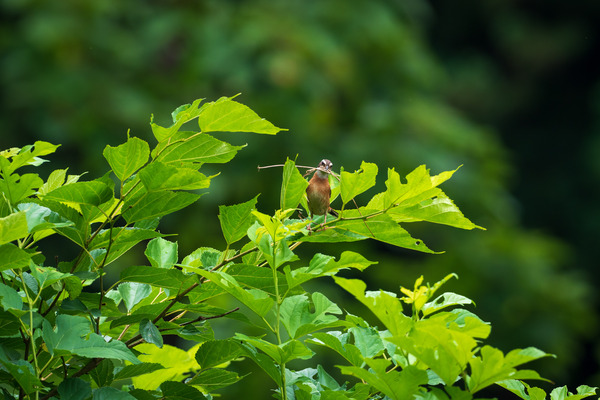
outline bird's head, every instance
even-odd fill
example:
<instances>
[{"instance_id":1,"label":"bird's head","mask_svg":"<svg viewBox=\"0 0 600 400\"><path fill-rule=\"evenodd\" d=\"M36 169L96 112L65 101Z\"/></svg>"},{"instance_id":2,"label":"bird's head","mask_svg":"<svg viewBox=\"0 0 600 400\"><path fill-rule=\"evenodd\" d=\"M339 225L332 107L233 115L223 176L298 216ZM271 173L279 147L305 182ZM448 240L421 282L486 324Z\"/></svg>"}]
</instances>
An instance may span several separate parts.
<instances>
[{"instance_id":1,"label":"bird's head","mask_svg":"<svg viewBox=\"0 0 600 400\"><path fill-rule=\"evenodd\" d=\"M331 168L333 164L330 160L326 159L323 159L319 164L317 168L317 173L319 177L323 178L327 178L327 175L331 172Z\"/></svg>"}]
</instances>

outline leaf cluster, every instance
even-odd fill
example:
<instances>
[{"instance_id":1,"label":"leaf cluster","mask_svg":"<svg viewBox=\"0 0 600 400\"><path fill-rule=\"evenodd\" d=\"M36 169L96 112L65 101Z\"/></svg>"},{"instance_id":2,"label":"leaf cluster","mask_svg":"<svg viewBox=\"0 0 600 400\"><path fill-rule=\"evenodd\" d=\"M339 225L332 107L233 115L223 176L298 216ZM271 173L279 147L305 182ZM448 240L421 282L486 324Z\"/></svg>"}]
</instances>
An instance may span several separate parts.
<instances>
[{"instance_id":1,"label":"leaf cluster","mask_svg":"<svg viewBox=\"0 0 600 400\"><path fill-rule=\"evenodd\" d=\"M192 399L212 398L215 392L244 379L235 370L235 364L244 358L252 361L272 380L276 399L473 399L485 388L496 384L524 399L545 399L545 392L524 382L543 379L534 371L517 367L549 355L535 348L518 349L506 353L482 343L490 333L490 325L463 307L473 303L469 298L450 292L434 295L454 274L430 286L418 279L412 289L400 288L403 298L387 291L367 291L364 281L337 276L344 269L364 270L377 263L349 250L336 257L318 253L309 261L301 260L293 251L305 243L353 242L368 239L427 253L435 253L405 229L411 222L429 222L464 229L481 228L468 220L440 187L456 170L433 175L422 165L401 179L395 169L387 169L386 190L371 197L364 206L356 206L355 198L375 186L378 165L364 162L357 171L331 176L332 200L342 199L337 218L298 219L296 209L306 206L305 190L308 184L291 159L284 164L279 209L270 215L257 210L258 196L242 204L220 206L219 216L224 242L223 249L201 247L182 257L176 244L157 229L161 217L193 204L215 179L200 172L204 164L228 163L243 146L234 146L208 133L226 131L274 134L281 130L230 97L207 103L197 100L174 110L169 128L150 123L157 142L152 150L147 142L133 136L117 147L106 146L103 154L111 169L102 177L87 182L65 170L54 170L45 181L36 174L20 174L22 168L45 162L41 157L54 152L58 146L43 142L0 152L0 315L0 384L5 398ZM377 325L369 324L365 318L347 313L321 292L307 292L303 287L308 281L328 277L375 314ZM36 246L53 234L73 243L81 250L74 259L50 265ZM116 282L105 283L107 268L135 245L145 241L147 265L127 265ZM349 381L339 382L321 365L296 370L296 365L324 349L339 354L339 370ZM213 321L223 318L243 321L261 334L251 334L239 328L232 337L218 340ZM574 396L562 387L550 394L553 399L575 399L592 395L596 389L582 386ZM188 351L164 343L165 335L196 342ZM223 309L222 296L234 297L240 307ZM183 130L191 120L197 120L199 131Z\"/></svg>"}]
</instances>

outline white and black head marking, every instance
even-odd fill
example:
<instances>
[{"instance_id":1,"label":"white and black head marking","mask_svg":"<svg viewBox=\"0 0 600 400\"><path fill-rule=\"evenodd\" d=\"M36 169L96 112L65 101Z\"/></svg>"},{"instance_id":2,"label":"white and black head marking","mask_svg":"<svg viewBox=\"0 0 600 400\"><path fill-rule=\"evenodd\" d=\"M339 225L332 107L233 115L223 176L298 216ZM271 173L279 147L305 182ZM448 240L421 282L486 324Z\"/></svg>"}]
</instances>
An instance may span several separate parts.
<instances>
[{"instance_id":1,"label":"white and black head marking","mask_svg":"<svg viewBox=\"0 0 600 400\"><path fill-rule=\"evenodd\" d=\"M333 164L330 160L326 159L323 159L319 164L319 169L325 171L330 171Z\"/></svg>"}]
</instances>

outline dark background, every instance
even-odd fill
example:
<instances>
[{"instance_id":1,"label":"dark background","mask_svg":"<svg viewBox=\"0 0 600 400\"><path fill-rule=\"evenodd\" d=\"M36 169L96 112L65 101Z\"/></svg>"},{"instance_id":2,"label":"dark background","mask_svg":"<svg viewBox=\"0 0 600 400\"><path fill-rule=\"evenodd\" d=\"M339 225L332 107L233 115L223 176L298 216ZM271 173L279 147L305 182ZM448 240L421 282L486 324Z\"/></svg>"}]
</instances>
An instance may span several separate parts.
<instances>
[{"instance_id":1,"label":"dark background","mask_svg":"<svg viewBox=\"0 0 600 400\"><path fill-rule=\"evenodd\" d=\"M100 152L105 146L123 143L127 131L154 144L148 124L151 113L157 122L168 126L172 109L201 97L210 100L241 93L239 100L276 125L290 130L274 137L243 134L219 134L220 139L249 146L224 168L209 192L196 205L163 221L164 232L178 232L181 258L200 246L224 247L216 217L218 205L243 202L260 193L259 209L270 214L278 205L280 170L257 171L256 166L279 163L298 155L298 164L315 165L325 157L348 170L357 169L363 159L380 165L380 189L389 166L404 174L425 163L433 174L463 166L443 188L472 221L488 230L463 232L440 226L407 226L411 232L443 255L420 255L375 243L341 246L298 248L305 258L319 250L337 256L345 247L363 252L368 259L381 261L364 275L370 287L398 291L398 285L409 286L421 273L431 283L454 271L461 277L446 288L475 299L476 313L494 326L489 342L505 350L532 345L559 356L531 366L560 385L599 384L598 299L597 295L600 222L598 199L600 172L600 37L600 4L597 0L561 1L470 0L432 1L337 0L317 2L293 1L39 1L7 0L0 3L1 149L42 140L63 145L51 159L50 169L69 167L73 175L88 171L91 180L109 169Z\"/></svg>"}]
</instances>

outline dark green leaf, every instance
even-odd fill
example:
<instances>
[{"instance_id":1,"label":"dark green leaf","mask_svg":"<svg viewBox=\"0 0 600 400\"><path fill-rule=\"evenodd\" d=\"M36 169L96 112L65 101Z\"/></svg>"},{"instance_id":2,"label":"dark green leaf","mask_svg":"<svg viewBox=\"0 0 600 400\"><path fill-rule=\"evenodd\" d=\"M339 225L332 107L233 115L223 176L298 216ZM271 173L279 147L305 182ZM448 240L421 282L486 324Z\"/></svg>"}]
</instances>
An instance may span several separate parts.
<instances>
[{"instance_id":1,"label":"dark green leaf","mask_svg":"<svg viewBox=\"0 0 600 400\"><path fill-rule=\"evenodd\" d=\"M142 337L147 343L155 344L157 347L162 348L163 346L163 339L157 327L148 319L144 317L141 321L139 325L139 330Z\"/></svg>"},{"instance_id":2,"label":"dark green leaf","mask_svg":"<svg viewBox=\"0 0 600 400\"><path fill-rule=\"evenodd\" d=\"M172 381L165 381L159 386L163 394L162 399L167 400L200 400L207 398L197 389L184 383Z\"/></svg>"},{"instance_id":3,"label":"dark green leaf","mask_svg":"<svg viewBox=\"0 0 600 400\"><path fill-rule=\"evenodd\" d=\"M25 198L34 194L39 187L43 184L43 180L36 174L25 174L21 176L17 174L13 174L4 179L0 179L0 192L4 194L2 197L8 200L9 204L13 206L15 205Z\"/></svg>"},{"instance_id":4,"label":"dark green leaf","mask_svg":"<svg viewBox=\"0 0 600 400\"><path fill-rule=\"evenodd\" d=\"M148 143L141 139L134 137L129 137L127 142L116 147L106 146L103 152L103 154L116 176L122 181L124 181L147 163L150 153L150 151Z\"/></svg>"},{"instance_id":5,"label":"dark green leaf","mask_svg":"<svg viewBox=\"0 0 600 400\"><path fill-rule=\"evenodd\" d=\"M114 379L117 380L126 379L145 374L153 372L164 368L161 364L157 363L152 363L147 362L139 364L133 365L128 365L124 367L115 375Z\"/></svg>"},{"instance_id":6,"label":"dark green leaf","mask_svg":"<svg viewBox=\"0 0 600 400\"><path fill-rule=\"evenodd\" d=\"M91 384L79 378L70 378L62 381L58 387L58 392L61 400L84 400L92 396Z\"/></svg>"},{"instance_id":7,"label":"dark green leaf","mask_svg":"<svg viewBox=\"0 0 600 400\"><path fill-rule=\"evenodd\" d=\"M126 392L110 387L104 387L94 390L93 396L93 400L137 400L135 397Z\"/></svg>"},{"instance_id":8,"label":"dark green leaf","mask_svg":"<svg viewBox=\"0 0 600 400\"><path fill-rule=\"evenodd\" d=\"M202 386L203 389L210 393L221 388L232 385L243 378L236 374L238 373L218 368L207 369L202 371L188 382L186 382L190 385Z\"/></svg>"},{"instance_id":9,"label":"dark green leaf","mask_svg":"<svg viewBox=\"0 0 600 400\"><path fill-rule=\"evenodd\" d=\"M121 280L126 281L145 283L155 286L169 289L180 290L191 285L195 277L187 276L180 271L175 269L167 269L144 266L133 266L124 270L121 274Z\"/></svg>"},{"instance_id":10,"label":"dark green leaf","mask_svg":"<svg viewBox=\"0 0 600 400\"><path fill-rule=\"evenodd\" d=\"M56 319L56 326L54 330L47 320L43 320L43 331L42 335L46 343L49 352L53 355L66 355L75 354L83 357L94 358L113 358L130 361L135 364L140 362L125 345L123 342L116 340L110 342L106 342L103 337L91 331L90 321L86 318L81 316L62 315L58 315Z\"/></svg>"},{"instance_id":11,"label":"dark green leaf","mask_svg":"<svg viewBox=\"0 0 600 400\"><path fill-rule=\"evenodd\" d=\"M236 341L232 340L210 340L205 342L201 345L196 353L195 358L198 363L203 370L216 367L222 364L235 359L242 353L242 349Z\"/></svg>"},{"instance_id":12,"label":"dark green leaf","mask_svg":"<svg viewBox=\"0 0 600 400\"><path fill-rule=\"evenodd\" d=\"M99 363L97 367L90 371L90 375L98 387L107 386L111 384L113 380L114 376L113 372L114 366L112 362L108 359L104 359Z\"/></svg>"}]
</instances>

